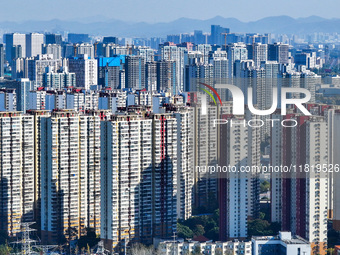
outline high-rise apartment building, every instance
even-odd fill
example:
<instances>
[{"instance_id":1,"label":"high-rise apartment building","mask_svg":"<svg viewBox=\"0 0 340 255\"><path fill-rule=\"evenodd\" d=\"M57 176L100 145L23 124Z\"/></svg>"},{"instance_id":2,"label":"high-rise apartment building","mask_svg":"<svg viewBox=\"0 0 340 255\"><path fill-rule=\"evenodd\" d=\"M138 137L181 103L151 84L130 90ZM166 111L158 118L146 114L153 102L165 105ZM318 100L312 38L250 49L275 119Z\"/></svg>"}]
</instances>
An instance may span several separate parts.
<instances>
[{"instance_id":1,"label":"high-rise apartment building","mask_svg":"<svg viewBox=\"0 0 340 255\"><path fill-rule=\"evenodd\" d=\"M273 44L268 44L268 60L271 61L276 61L280 64L288 64L289 62L289 44L275 43Z\"/></svg>"},{"instance_id":2,"label":"high-rise apartment building","mask_svg":"<svg viewBox=\"0 0 340 255\"><path fill-rule=\"evenodd\" d=\"M176 72L178 87L179 90L184 91L185 79L185 67L187 63L188 57L188 51L186 47L179 47L174 45L168 44L170 45L162 44L159 47L159 53L161 57L161 60L175 60L176 62Z\"/></svg>"},{"instance_id":3,"label":"high-rise apartment building","mask_svg":"<svg viewBox=\"0 0 340 255\"><path fill-rule=\"evenodd\" d=\"M21 222L32 222L34 218L34 148L33 141L34 133L32 116L23 115L18 112L2 112L0 115L0 146L1 148L0 161L0 228L9 236L16 236L21 230Z\"/></svg>"},{"instance_id":4,"label":"high-rise apartment building","mask_svg":"<svg viewBox=\"0 0 340 255\"><path fill-rule=\"evenodd\" d=\"M26 36L25 34L13 33L11 34L6 34L4 35L6 46L6 58L8 62L11 62L13 60L12 51L13 46L21 46L22 52L21 50L22 57L25 57L26 55Z\"/></svg>"},{"instance_id":5,"label":"high-rise apartment building","mask_svg":"<svg viewBox=\"0 0 340 255\"><path fill-rule=\"evenodd\" d=\"M231 81L231 74L229 74L229 60L227 59L227 55L225 51L218 53L215 52L212 62L213 64L213 81L214 85L217 84L229 84ZM217 89L217 91L223 101L227 99L227 91L224 89Z\"/></svg>"},{"instance_id":6,"label":"high-rise apartment building","mask_svg":"<svg viewBox=\"0 0 340 255\"><path fill-rule=\"evenodd\" d=\"M219 168L225 168L226 172L219 172L219 195L220 221L220 240L226 240L240 238L246 238L248 233L248 229L247 225L248 217L257 218L259 209L259 195L257 174L256 171L241 171L248 168L253 169L260 166L260 133L259 128L250 128L245 124L250 118L251 114L247 111L247 117L237 117L230 114L222 114L222 118L229 122L220 126L219 141L220 150L219 153ZM228 172L228 168L233 170Z\"/></svg>"},{"instance_id":7,"label":"high-rise apartment building","mask_svg":"<svg viewBox=\"0 0 340 255\"><path fill-rule=\"evenodd\" d=\"M277 127L281 125L278 121L272 128L271 142L271 165L296 166L297 170L291 174L287 174L280 172L272 174L272 210L272 221L281 223L282 230L289 231L306 239L312 244L312 254L326 254L327 246L327 227L328 205L328 173L323 171L311 171L313 167L321 166L328 163L327 149L328 145L328 132L327 123L323 117L315 116L312 117L293 114L288 114L284 117L288 119L293 119L297 122L297 126L293 128ZM280 116L274 114L272 118Z\"/></svg>"},{"instance_id":8,"label":"high-rise apartment building","mask_svg":"<svg viewBox=\"0 0 340 255\"><path fill-rule=\"evenodd\" d=\"M34 89L34 83L28 79L19 79L19 80L12 83L8 83L6 86L6 88L11 88L16 89L16 93L17 97L16 103L17 107L17 111L20 111L24 113L29 109L29 92Z\"/></svg>"},{"instance_id":9,"label":"high-rise apartment building","mask_svg":"<svg viewBox=\"0 0 340 255\"><path fill-rule=\"evenodd\" d=\"M215 81L219 83L223 83L223 81L225 81L229 78L228 67L228 61L227 57L214 57L213 60L214 78Z\"/></svg>"},{"instance_id":10,"label":"high-rise apartment building","mask_svg":"<svg viewBox=\"0 0 340 255\"><path fill-rule=\"evenodd\" d=\"M53 59L60 59L62 57L61 46L60 44L46 44L42 45L42 54L51 54L53 55Z\"/></svg>"},{"instance_id":11,"label":"high-rise apartment building","mask_svg":"<svg viewBox=\"0 0 340 255\"><path fill-rule=\"evenodd\" d=\"M68 36L68 42L71 43L90 43L91 39L90 39L88 34L81 34L69 33Z\"/></svg>"},{"instance_id":12,"label":"high-rise apartment building","mask_svg":"<svg viewBox=\"0 0 340 255\"><path fill-rule=\"evenodd\" d=\"M55 59L52 54L48 54L50 55L40 55L33 60L29 61L28 62L28 73L32 73L33 74L28 76L34 76L34 79L37 87L39 87L43 86L43 82L44 76L45 73L50 71L54 72L58 72L62 71L63 66L67 67L67 60L65 59Z\"/></svg>"},{"instance_id":13,"label":"high-rise apartment building","mask_svg":"<svg viewBox=\"0 0 340 255\"><path fill-rule=\"evenodd\" d=\"M156 91L157 89L157 66L156 62L146 62L146 66L145 69L146 73L145 75L146 85L146 89L151 92L152 91Z\"/></svg>"},{"instance_id":14,"label":"high-rise apartment building","mask_svg":"<svg viewBox=\"0 0 340 255\"><path fill-rule=\"evenodd\" d=\"M122 242L126 242L143 239L147 240L151 238L152 234L152 171L152 119L144 120L137 116L117 118L111 120L102 122L101 127L101 169L102 174L101 211L101 237L104 241L105 245L111 250L119 246Z\"/></svg>"},{"instance_id":15,"label":"high-rise apartment building","mask_svg":"<svg viewBox=\"0 0 340 255\"><path fill-rule=\"evenodd\" d=\"M4 68L5 62L5 48L3 44L0 44L0 78L3 77L4 77L4 72L5 66Z\"/></svg>"},{"instance_id":16,"label":"high-rise apartment building","mask_svg":"<svg viewBox=\"0 0 340 255\"><path fill-rule=\"evenodd\" d=\"M5 111L11 111L9 112L17 111L17 99L16 90L12 88L3 88L5 89L0 89L0 112Z\"/></svg>"},{"instance_id":17,"label":"high-rise apartment building","mask_svg":"<svg viewBox=\"0 0 340 255\"><path fill-rule=\"evenodd\" d=\"M11 55L12 61L18 58L22 58L23 56L22 46L20 45L16 45L12 47L11 51Z\"/></svg>"},{"instance_id":18,"label":"high-rise apartment building","mask_svg":"<svg viewBox=\"0 0 340 255\"><path fill-rule=\"evenodd\" d=\"M248 58L248 52L245 44L241 43L235 43L231 45L226 49L227 51L229 63L228 66L229 70L228 74L229 72L230 77L232 77L235 75L234 66L236 60L240 60L240 61L249 59Z\"/></svg>"},{"instance_id":19,"label":"high-rise apartment building","mask_svg":"<svg viewBox=\"0 0 340 255\"><path fill-rule=\"evenodd\" d=\"M252 59L256 68L259 68L261 64L261 62L266 61L267 61L268 55L268 46L267 44L255 43L251 45L247 45L248 57L248 59Z\"/></svg>"},{"instance_id":20,"label":"high-rise apartment building","mask_svg":"<svg viewBox=\"0 0 340 255\"><path fill-rule=\"evenodd\" d=\"M200 83L211 84L209 85L213 84L214 80L214 68L212 64L207 64L195 63L197 64L187 65L185 70L186 82L186 86L185 91L196 91L200 85Z\"/></svg>"},{"instance_id":21,"label":"high-rise apartment building","mask_svg":"<svg viewBox=\"0 0 340 255\"><path fill-rule=\"evenodd\" d=\"M99 116L80 115L77 112L64 110L52 112L51 117L40 119L41 131L41 163L41 220L42 242L60 243L65 239L70 240L86 234L86 228L93 228L98 235L100 232L100 140L98 139L100 130L100 120Z\"/></svg>"},{"instance_id":22,"label":"high-rise apartment building","mask_svg":"<svg viewBox=\"0 0 340 255\"><path fill-rule=\"evenodd\" d=\"M56 89L61 89L71 87L76 87L76 77L75 73L70 73L66 71L60 72L55 72L48 68L49 70L43 74L42 86L44 87ZM66 69L67 71L67 68L63 68L64 70Z\"/></svg>"},{"instance_id":23,"label":"high-rise apartment building","mask_svg":"<svg viewBox=\"0 0 340 255\"><path fill-rule=\"evenodd\" d=\"M33 169L34 173L32 176L34 179L34 219L33 221L37 223L38 226L40 226L41 212L41 160L42 154L40 153L41 149L41 118L45 118L50 116L50 112L46 110L28 110L27 114L31 115L33 119L33 140L34 152L33 165L34 163Z\"/></svg>"},{"instance_id":24,"label":"high-rise apartment building","mask_svg":"<svg viewBox=\"0 0 340 255\"><path fill-rule=\"evenodd\" d=\"M202 54L203 58L202 57L203 64L209 64L209 54L212 50L212 46L208 44L199 44L196 46L196 50L200 52Z\"/></svg>"},{"instance_id":25,"label":"high-rise apartment building","mask_svg":"<svg viewBox=\"0 0 340 255\"><path fill-rule=\"evenodd\" d=\"M107 37L103 37L103 43L106 44L112 43L114 44L118 44L118 40L119 41L117 37L109 36L105 36Z\"/></svg>"},{"instance_id":26,"label":"high-rise apartment building","mask_svg":"<svg viewBox=\"0 0 340 255\"><path fill-rule=\"evenodd\" d=\"M26 34L26 57L34 57L42 53L42 46L44 43L44 34L34 33L29 33L31 34Z\"/></svg>"},{"instance_id":27,"label":"high-rise apartment building","mask_svg":"<svg viewBox=\"0 0 340 255\"><path fill-rule=\"evenodd\" d=\"M213 44L221 45L224 44L225 33L230 33L230 29L228 28L224 28L219 25L211 25L211 30L210 43Z\"/></svg>"},{"instance_id":28,"label":"high-rise apartment building","mask_svg":"<svg viewBox=\"0 0 340 255\"><path fill-rule=\"evenodd\" d=\"M150 62L154 61L154 56L155 52L154 50L147 47L138 47L133 49L133 54L136 55L142 56L144 61L146 62Z\"/></svg>"},{"instance_id":29,"label":"high-rise apartment building","mask_svg":"<svg viewBox=\"0 0 340 255\"><path fill-rule=\"evenodd\" d=\"M102 146L101 154L102 168L102 209L101 237L104 241L106 246L110 250L120 248L126 243L136 241L146 243L151 243L153 237L169 238L176 229L177 183L177 120L169 115L155 115L148 117L129 115L112 117L111 120L102 122L101 128Z\"/></svg>"},{"instance_id":30,"label":"high-rise apartment building","mask_svg":"<svg viewBox=\"0 0 340 255\"><path fill-rule=\"evenodd\" d=\"M86 89L86 90L90 89L91 84L92 85L96 85L98 84L97 65L97 60L95 59L89 59L87 55L86 54L77 59L77 57L69 59L69 72L75 73L76 75L76 81L77 87L81 87Z\"/></svg>"},{"instance_id":31,"label":"high-rise apartment building","mask_svg":"<svg viewBox=\"0 0 340 255\"><path fill-rule=\"evenodd\" d=\"M145 62L142 56L126 56L125 65L125 87L127 88L131 88L136 90L140 90L145 88Z\"/></svg>"},{"instance_id":32,"label":"high-rise apartment building","mask_svg":"<svg viewBox=\"0 0 340 255\"><path fill-rule=\"evenodd\" d=\"M176 95L178 92L177 78L176 71L176 61L168 61L164 60L162 61L158 61L157 64L157 90L161 90L169 92L173 95Z\"/></svg>"},{"instance_id":33,"label":"high-rise apartment building","mask_svg":"<svg viewBox=\"0 0 340 255\"><path fill-rule=\"evenodd\" d=\"M325 111L325 117L327 118L328 128L328 150L327 154L328 156L329 164L336 168L340 165L339 159L340 161L339 151L340 153L339 146L339 129L337 128L340 122L340 118L339 109L329 109ZM340 176L339 172L335 172L334 170L329 172L328 185L328 192L329 196L328 201L328 218L332 219L333 225L333 229L340 231L340 198L339 194Z\"/></svg>"},{"instance_id":34,"label":"high-rise apartment building","mask_svg":"<svg viewBox=\"0 0 340 255\"><path fill-rule=\"evenodd\" d=\"M191 107L190 109L182 109L174 113L177 121L177 199L177 217L180 219L188 219L192 214L193 189L194 181L194 157L193 159L194 151L194 122L193 124L194 116L194 111Z\"/></svg>"},{"instance_id":35,"label":"high-rise apartment building","mask_svg":"<svg viewBox=\"0 0 340 255\"><path fill-rule=\"evenodd\" d=\"M109 87L115 89L121 88L120 87L120 78L121 62L121 58L119 57L111 57L109 58L105 57L102 57L98 58L98 85L100 85L104 87Z\"/></svg>"},{"instance_id":36,"label":"high-rise apartment building","mask_svg":"<svg viewBox=\"0 0 340 255\"><path fill-rule=\"evenodd\" d=\"M29 94L29 99L28 110L45 110L45 105L46 91L42 90L37 90L35 91L30 91Z\"/></svg>"},{"instance_id":37,"label":"high-rise apartment building","mask_svg":"<svg viewBox=\"0 0 340 255\"><path fill-rule=\"evenodd\" d=\"M196 44L204 44L208 43L206 39L207 39L207 35L202 33L204 32L201 30L195 30L194 33L194 38L193 42Z\"/></svg>"},{"instance_id":38,"label":"high-rise apartment building","mask_svg":"<svg viewBox=\"0 0 340 255\"><path fill-rule=\"evenodd\" d=\"M59 34L45 34L45 41L46 45L51 44L56 44L61 45L62 43L62 36Z\"/></svg>"},{"instance_id":39,"label":"high-rise apartment building","mask_svg":"<svg viewBox=\"0 0 340 255\"><path fill-rule=\"evenodd\" d=\"M153 117L153 145L154 185L154 223L153 221L154 227L153 232L156 237L168 238L172 237L177 228L177 198L178 186L177 171L178 173L177 164L177 120L170 115L156 114Z\"/></svg>"},{"instance_id":40,"label":"high-rise apartment building","mask_svg":"<svg viewBox=\"0 0 340 255\"><path fill-rule=\"evenodd\" d=\"M218 107L208 105L206 114L202 114L202 107L199 106L195 107L194 120L194 168L194 206L198 207L201 206L208 206L210 202L212 202L217 199L218 186L217 181L217 175L213 173L211 174L204 171L198 171L198 169L207 169L210 167L214 167L217 165L218 155L218 135L217 128L213 127L213 120L218 119Z\"/></svg>"},{"instance_id":41,"label":"high-rise apartment building","mask_svg":"<svg viewBox=\"0 0 340 255\"><path fill-rule=\"evenodd\" d=\"M81 56L85 54L90 58L93 59L95 57L94 46L93 44L87 43L81 43L73 46L76 47L77 51L77 57Z\"/></svg>"}]
</instances>

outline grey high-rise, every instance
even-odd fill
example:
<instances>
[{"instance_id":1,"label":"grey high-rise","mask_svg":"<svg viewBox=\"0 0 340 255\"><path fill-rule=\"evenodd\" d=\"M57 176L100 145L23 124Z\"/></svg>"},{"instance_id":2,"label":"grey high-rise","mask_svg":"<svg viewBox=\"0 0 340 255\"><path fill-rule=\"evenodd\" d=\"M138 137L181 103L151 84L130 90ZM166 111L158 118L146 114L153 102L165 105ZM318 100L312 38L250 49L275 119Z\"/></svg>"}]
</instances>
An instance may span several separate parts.
<instances>
[{"instance_id":1,"label":"grey high-rise","mask_svg":"<svg viewBox=\"0 0 340 255\"><path fill-rule=\"evenodd\" d=\"M59 34L45 34L45 43L48 44L56 44L61 45L62 43L62 36Z\"/></svg>"},{"instance_id":2,"label":"grey high-rise","mask_svg":"<svg viewBox=\"0 0 340 255\"><path fill-rule=\"evenodd\" d=\"M4 45L2 44L0 44L0 77L3 77L4 75L4 62L5 52Z\"/></svg>"},{"instance_id":3,"label":"grey high-rise","mask_svg":"<svg viewBox=\"0 0 340 255\"><path fill-rule=\"evenodd\" d=\"M128 56L126 57L125 68L125 73L126 71L125 78L125 86L129 88L137 89L144 89L145 87L145 65L143 57L139 56Z\"/></svg>"},{"instance_id":4,"label":"grey high-rise","mask_svg":"<svg viewBox=\"0 0 340 255\"><path fill-rule=\"evenodd\" d=\"M12 50L13 46L15 46L20 45L22 50L22 57L25 57L26 55L26 38L25 34L13 33L9 34L5 34L4 36L6 45L6 58L9 62L13 60L12 54Z\"/></svg>"},{"instance_id":5,"label":"grey high-rise","mask_svg":"<svg viewBox=\"0 0 340 255\"><path fill-rule=\"evenodd\" d=\"M219 25L211 25L211 44L216 44L220 45L224 43L224 40L222 40L224 37L223 33L230 33L230 29L228 28L224 28Z\"/></svg>"}]
</instances>

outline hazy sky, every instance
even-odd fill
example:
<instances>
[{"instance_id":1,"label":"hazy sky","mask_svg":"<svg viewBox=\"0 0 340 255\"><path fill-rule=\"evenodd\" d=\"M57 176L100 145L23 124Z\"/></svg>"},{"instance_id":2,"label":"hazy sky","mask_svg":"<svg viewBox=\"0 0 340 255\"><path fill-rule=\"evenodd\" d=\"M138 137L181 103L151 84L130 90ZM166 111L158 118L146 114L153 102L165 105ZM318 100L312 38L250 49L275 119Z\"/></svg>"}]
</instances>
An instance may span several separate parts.
<instances>
[{"instance_id":1,"label":"hazy sky","mask_svg":"<svg viewBox=\"0 0 340 255\"><path fill-rule=\"evenodd\" d=\"M0 21L48 20L57 18L63 20L83 19L89 17L101 15L105 18L114 19L118 19L126 21L143 21L152 23L166 21L171 21L181 17L195 18L200 19L208 19L219 15L225 17L234 17L244 21L250 21L257 20L264 17L282 15L288 15L296 18L316 15L327 18L340 18L340 0L285 0L281 1L275 0L213 0L213 1L201 0L94 0L0 0Z\"/></svg>"}]
</instances>

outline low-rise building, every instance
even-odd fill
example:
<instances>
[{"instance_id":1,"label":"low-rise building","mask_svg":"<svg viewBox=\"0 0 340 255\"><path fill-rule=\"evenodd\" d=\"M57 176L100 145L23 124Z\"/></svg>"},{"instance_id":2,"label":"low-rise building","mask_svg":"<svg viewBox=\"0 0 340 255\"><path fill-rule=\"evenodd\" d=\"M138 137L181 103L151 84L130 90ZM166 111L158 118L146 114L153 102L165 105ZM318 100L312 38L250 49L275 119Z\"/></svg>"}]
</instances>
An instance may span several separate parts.
<instances>
[{"instance_id":1,"label":"low-rise building","mask_svg":"<svg viewBox=\"0 0 340 255\"><path fill-rule=\"evenodd\" d=\"M311 247L310 243L306 240L298 236L292 236L290 232L279 232L279 236L261 236L252 238L252 245L253 255L281 255L285 254L289 255L296 254L303 255L307 255L311 254Z\"/></svg>"},{"instance_id":2,"label":"low-rise building","mask_svg":"<svg viewBox=\"0 0 340 255\"><path fill-rule=\"evenodd\" d=\"M234 239L236 240L225 242L214 242L210 241L204 242L192 241L188 241L184 242L183 240L174 241L166 240L159 242L157 247L160 254L168 255L177 254L189 255L190 254L201 254L218 255L222 255L227 254L234 255L241 254L248 255L252 254L252 248L251 241L241 241Z\"/></svg>"}]
</instances>

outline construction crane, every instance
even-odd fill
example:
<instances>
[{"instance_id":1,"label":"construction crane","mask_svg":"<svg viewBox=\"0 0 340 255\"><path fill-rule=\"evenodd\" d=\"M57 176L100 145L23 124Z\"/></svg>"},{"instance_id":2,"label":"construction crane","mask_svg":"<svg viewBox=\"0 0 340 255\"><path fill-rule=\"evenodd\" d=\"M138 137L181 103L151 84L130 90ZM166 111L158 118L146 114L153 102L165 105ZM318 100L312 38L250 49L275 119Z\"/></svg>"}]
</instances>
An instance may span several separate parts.
<instances>
[{"instance_id":1,"label":"construction crane","mask_svg":"<svg viewBox=\"0 0 340 255\"><path fill-rule=\"evenodd\" d=\"M96 59L97 55L97 46L99 42L97 40L94 44L94 56Z\"/></svg>"},{"instance_id":2,"label":"construction crane","mask_svg":"<svg viewBox=\"0 0 340 255\"><path fill-rule=\"evenodd\" d=\"M224 35L225 44L224 45L224 50L226 50L227 42L227 37L228 33L222 33L220 34Z\"/></svg>"}]
</instances>

